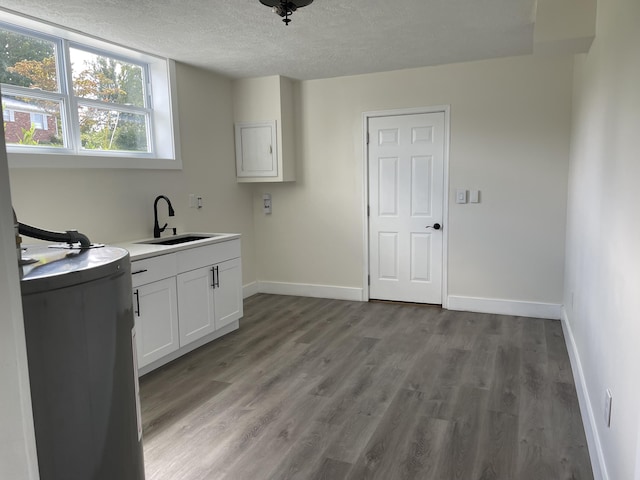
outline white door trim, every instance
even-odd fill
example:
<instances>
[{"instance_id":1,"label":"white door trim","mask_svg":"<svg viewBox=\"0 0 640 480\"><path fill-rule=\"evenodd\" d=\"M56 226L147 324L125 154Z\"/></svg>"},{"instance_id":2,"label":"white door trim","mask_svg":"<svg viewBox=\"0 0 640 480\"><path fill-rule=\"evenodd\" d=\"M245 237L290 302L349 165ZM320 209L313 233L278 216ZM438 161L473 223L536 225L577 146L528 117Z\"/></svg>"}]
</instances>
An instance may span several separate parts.
<instances>
[{"instance_id":1,"label":"white door trim","mask_svg":"<svg viewBox=\"0 0 640 480\"><path fill-rule=\"evenodd\" d=\"M369 203L368 170L368 158L369 150L367 141L368 127L368 122L370 118L378 117L434 113L443 112L445 121L444 134L444 153L443 157L444 167L444 183L443 216L444 222L442 256L443 254L442 271L442 308L448 308L448 235L449 219L448 215L449 195L449 154L450 132L450 106L445 104L440 106L422 107L363 112L362 142L363 146L362 169L363 194L362 203L363 241L363 296L362 300L367 302L370 298L368 281L370 272L369 265L369 225L367 208Z\"/></svg>"}]
</instances>

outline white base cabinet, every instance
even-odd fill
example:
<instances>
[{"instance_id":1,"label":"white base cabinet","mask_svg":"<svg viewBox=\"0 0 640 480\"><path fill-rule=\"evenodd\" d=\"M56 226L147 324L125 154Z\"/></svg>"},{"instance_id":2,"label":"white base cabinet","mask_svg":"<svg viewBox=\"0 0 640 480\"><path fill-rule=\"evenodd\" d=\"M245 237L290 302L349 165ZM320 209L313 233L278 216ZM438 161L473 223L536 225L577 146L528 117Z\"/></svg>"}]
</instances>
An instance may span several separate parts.
<instances>
[{"instance_id":1,"label":"white base cabinet","mask_svg":"<svg viewBox=\"0 0 640 480\"><path fill-rule=\"evenodd\" d=\"M143 367L177 350L180 346L178 335L178 316L176 283L174 278L169 278L135 288L133 302L135 319L138 367Z\"/></svg>"},{"instance_id":2,"label":"white base cabinet","mask_svg":"<svg viewBox=\"0 0 640 480\"><path fill-rule=\"evenodd\" d=\"M223 262L216 266L216 284L214 305L216 329L220 329L241 318L243 314L243 300L242 283L241 260L239 258Z\"/></svg>"},{"instance_id":3,"label":"white base cabinet","mask_svg":"<svg viewBox=\"0 0 640 480\"><path fill-rule=\"evenodd\" d=\"M214 281L215 273L211 266L177 275L178 294L180 298L179 309L180 324L179 328L181 345L185 345L215 331L214 298Z\"/></svg>"},{"instance_id":4,"label":"white base cabinet","mask_svg":"<svg viewBox=\"0 0 640 480\"><path fill-rule=\"evenodd\" d=\"M238 321L243 315L242 281L239 239L236 239L132 262L133 304L136 327L136 344L139 373L144 374L211 340L238 328Z\"/></svg>"},{"instance_id":5,"label":"white base cabinet","mask_svg":"<svg viewBox=\"0 0 640 480\"><path fill-rule=\"evenodd\" d=\"M180 346L182 346L208 335L238 319L242 316L242 297L241 264L240 259L234 259L177 275L177 287L179 300L179 319Z\"/></svg>"}]
</instances>

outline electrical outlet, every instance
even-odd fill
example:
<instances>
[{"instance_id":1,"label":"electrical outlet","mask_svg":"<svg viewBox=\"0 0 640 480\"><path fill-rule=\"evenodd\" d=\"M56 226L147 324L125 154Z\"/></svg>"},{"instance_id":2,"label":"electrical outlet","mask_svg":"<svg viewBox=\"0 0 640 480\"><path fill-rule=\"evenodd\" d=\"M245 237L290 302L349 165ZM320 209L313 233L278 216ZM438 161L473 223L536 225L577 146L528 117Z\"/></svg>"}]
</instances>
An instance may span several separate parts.
<instances>
[{"instance_id":1,"label":"electrical outlet","mask_svg":"<svg viewBox=\"0 0 640 480\"><path fill-rule=\"evenodd\" d=\"M575 296L574 292L571 292L571 308L572 312L574 310L575 300Z\"/></svg>"},{"instance_id":2,"label":"electrical outlet","mask_svg":"<svg viewBox=\"0 0 640 480\"><path fill-rule=\"evenodd\" d=\"M612 394L610 390L606 389L605 393L604 402L604 415L605 425L610 428L611 422L611 418L612 398Z\"/></svg>"}]
</instances>

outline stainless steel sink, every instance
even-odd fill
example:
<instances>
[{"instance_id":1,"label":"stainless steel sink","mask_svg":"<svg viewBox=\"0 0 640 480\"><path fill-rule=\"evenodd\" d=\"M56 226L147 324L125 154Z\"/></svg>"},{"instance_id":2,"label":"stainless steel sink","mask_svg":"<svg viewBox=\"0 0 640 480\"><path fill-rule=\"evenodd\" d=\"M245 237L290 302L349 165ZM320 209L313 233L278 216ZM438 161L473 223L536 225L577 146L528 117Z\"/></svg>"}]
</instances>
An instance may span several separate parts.
<instances>
[{"instance_id":1,"label":"stainless steel sink","mask_svg":"<svg viewBox=\"0 0 640 480\"><path fill-rule=\"evenodd\" d=\"M210 234L198 234L188 233L170 237L160 238L136 242L134 243L143 244L166 245L174 245L198 241L218 237L222 235Z\"/></svg>"}]
</instances>

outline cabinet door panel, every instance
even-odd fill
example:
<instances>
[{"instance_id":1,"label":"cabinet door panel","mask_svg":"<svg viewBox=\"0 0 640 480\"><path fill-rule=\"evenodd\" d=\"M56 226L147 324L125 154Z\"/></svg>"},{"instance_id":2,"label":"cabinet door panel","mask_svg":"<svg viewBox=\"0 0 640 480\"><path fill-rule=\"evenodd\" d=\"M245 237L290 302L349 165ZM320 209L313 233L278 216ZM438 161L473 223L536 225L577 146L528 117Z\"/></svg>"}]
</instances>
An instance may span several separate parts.
<instances>
[{"instance_id":1,"label":"cabinet door panel","mask_svg":"<svg viewBox=\"0 0 640 480\"><path fill-rule=\"evenodd\" d=\"M179 302L179 316L180 346L183 346L195 340L215 331L214 314L214 296L212 267L206 267L177 275L177 282Z\"/></svg>"},{"instance_id":2,"label":"cabinet door panel","mask_svg":"<svg viewBox=\"0 0 640 480\"><path fill-rule=\"evenodd\" d=\"M242 279L241 264L240 257L235 259L223 262L217 265L217 288L214 290L215 294L215 310L216 328L219 329L242 317L243 313Z\"/></svg>"},{"instance_id":3,"label":"cabinet door panel","mask_svg":"<svg viewBox=\"0 0 640 480\"><path fill-rule=\"evenodd\" d=\"M175 277L163 280L135 288L133 302L135 313L135 318L138 367L143 367L154 361L159 359L179 348L176 286Z\"/></svg>"},{"instance_id":4,"label":"cabinet door panel","mask_svg":"<svg viewBox=\"0 0 640 480\"><path fill-rule=\"evenodd\" d=\"M272 122L245 124L236 124L236 153L237 177L278 177L278 160L276 140L276 121Z\"/></svg>"}]
</instances>

